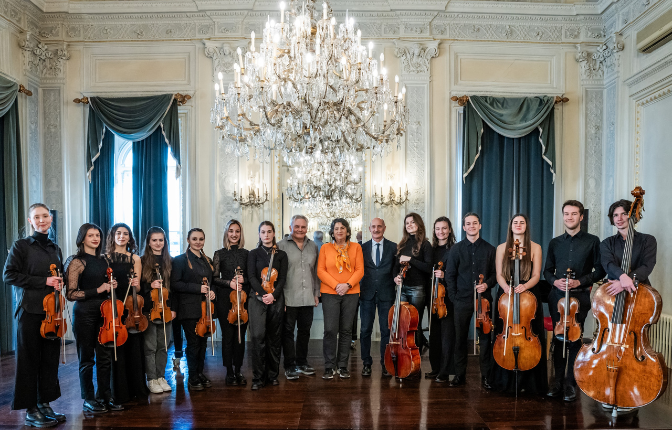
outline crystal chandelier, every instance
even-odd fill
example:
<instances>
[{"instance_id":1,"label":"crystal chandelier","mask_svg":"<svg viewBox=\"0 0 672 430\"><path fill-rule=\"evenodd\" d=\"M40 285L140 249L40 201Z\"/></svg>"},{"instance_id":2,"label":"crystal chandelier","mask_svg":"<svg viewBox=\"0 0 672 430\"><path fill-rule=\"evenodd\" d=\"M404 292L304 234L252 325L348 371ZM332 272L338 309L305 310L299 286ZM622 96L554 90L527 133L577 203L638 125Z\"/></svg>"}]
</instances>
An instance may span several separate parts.
<instances>
[{"instance_id":1,"label":"crystal chandelier","mask_svg":"<svg viewBox=\"0 0 672 430\"><path fill-rule=\"evenodd\" d=\"M346 17L345 22L337 26L328 3L322 3L322 13L316 10L314 0L302 2L292 0L287 11L281 1L281 23L268 20L258 50L255 44L255 32L251 33L250 51L244 54L238 49L238 63L234 64L235 80L225 90L222 76L219 72L219 83L215 85L215 102L210 119L218 131L220 141L226 152L248 157L251 148L255 149L255 158L269 162L271 151L275 151L291 167L306 156L341 162L370 148L374 157L388 153L394 143L399 147L406 123L405 88L399 89L399 79L395 76L392 90L384 64L384 55L380 54L380 62L374 59L372 42L367 49L361 45L361 32L354 29L354 19Z\"/></svg>"},{"instance_id":2,"label":"crystal chandelier","mask_svg":"<svg viewBox=\"0 0 672 430\"><path fill-rule=\"evenodd\" d=\"M314 199L307 202L303 205L306 216L313 221L313 219L321 226L330 225L333 219L338 218L343 218L351 222L361 216L361 203L357 203L343 200L334 201L330 201L319 199Z\"/></svg>"},{"instance_id":3,"label":"crystal chandelier","mask_svg":"<svg viewBox=\"0 0 672 430\"><path fill-rule=\"evenodd\" d=\"M362 202L362 167L358 166L354 158L339 163L334 160L315 162L305 156L300 163L296 164L292 169L292 179L287 179L286 195L293 207L302 206L305 202L316 200L322 202L343 202L358 203Z\"/></svg>"}]
</instances>

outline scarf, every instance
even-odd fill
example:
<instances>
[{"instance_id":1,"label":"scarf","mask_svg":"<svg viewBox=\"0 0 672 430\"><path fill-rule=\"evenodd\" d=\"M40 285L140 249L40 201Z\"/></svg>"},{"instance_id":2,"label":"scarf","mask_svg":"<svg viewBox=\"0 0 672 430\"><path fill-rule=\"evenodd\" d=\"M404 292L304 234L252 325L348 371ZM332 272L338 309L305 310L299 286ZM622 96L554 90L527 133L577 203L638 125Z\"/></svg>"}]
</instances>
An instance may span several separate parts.
<instances>
[{"instance_id":1,"label":"scarf","mask_svg":"<svg viewBox=\"0 0 672 430\"><path fill-rule=\"evenodd\" d=\"M349 243L342 247L339 246L335 243L332 244L337 252L336 259L336 266L338 269L339 274L342 273L344 266L350 272L352 272L350 261L347 250Z\"/></svg>"}]
</instances>

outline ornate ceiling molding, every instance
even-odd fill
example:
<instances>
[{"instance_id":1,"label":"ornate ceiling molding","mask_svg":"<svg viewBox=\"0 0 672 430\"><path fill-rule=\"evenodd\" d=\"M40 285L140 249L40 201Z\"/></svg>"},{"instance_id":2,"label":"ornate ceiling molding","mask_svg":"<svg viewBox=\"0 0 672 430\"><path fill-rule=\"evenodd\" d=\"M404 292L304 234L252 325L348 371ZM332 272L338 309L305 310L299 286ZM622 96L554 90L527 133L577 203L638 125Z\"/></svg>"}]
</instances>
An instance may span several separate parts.
<instances>
[{"instance_id":1,"label":"ornate ceiling molding","mask_svg":"<svg viewBox=\"0 0 672 430\"><path fill-rule=\"evenodd\" d=\"M26 33L24 38L19 41L19 45L23 52L24 62L24 68L26 72L40 78L64 78L65 74L65 63L70 57L67 47L65 43L50 44L48 45L31 37L31 33Z\"/></svg>"},{"instance_id":2,"label":"ornate ceiling molding","mask_svg":"<svg viewBox=\"0 0 672 430\"><path fill-rule=\"evenodd\" d=\"M438 41L417 42L411 41L395 41L395 54L401 61L402 76L405 78L409 75L416 77L425 77L428 79L430 75L430 62L431 58L438 57Z\"/></svg>"},{"instance_id":3,"label":"ornate ceiling molding","mask_svg":"<svg viewBox=\"0 0 672 430\"><path fill-rule=\"evenodd\" d=\"M581 79L586 80L603 79L607 75L618 72L619 63L619 54L624 48L624 43L620 35L616 34L606 42L600 45L595 48L579 44L577 47L578 51L575 59L579 63L581 72Z\"/></svg>"}]
</instances>

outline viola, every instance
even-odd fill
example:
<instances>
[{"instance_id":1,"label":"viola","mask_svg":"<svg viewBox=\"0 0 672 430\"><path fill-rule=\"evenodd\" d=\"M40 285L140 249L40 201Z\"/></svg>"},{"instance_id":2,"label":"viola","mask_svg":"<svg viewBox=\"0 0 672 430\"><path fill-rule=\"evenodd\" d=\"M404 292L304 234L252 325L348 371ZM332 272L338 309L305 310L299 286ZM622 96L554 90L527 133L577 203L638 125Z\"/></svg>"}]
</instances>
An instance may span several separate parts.
<instances>
[{"instance_id":1,"label":"viola","mask_svg":"<svg viewBox=\"0 0 672 430\"><path fill-rule=\"evenodd\" d=\"M435 278L433 274L433 279L431 297L432 309L432 313L437 315L439 319L445 318L447 314L447 309L445 303L445 286L440 282L439 278ZM443 270L444 263L440 261L437 265L438 269L436 270ZM430 328L431 330L431 323Z\"/></svg>"},{"instance_id":2,"label":"viola","mask_svg":"<svg viewBox=\"0 0 672 430\"><path fill-rule=\"evenodd\" d=\"M172 321L172 315L171 310L167 305L167 300L169 296L168 289L162 286L161 288L152 288L150 293L153 305L153 306L150 312L150 319L152 323L159 324L163 323L165 328L165 323ZM163 281L160 271L159 263L155 265L156 280Z\"/></svg>"},{"instance_id":3,"label":"viola","mask_svg":"<svg viewBox=\"0 0 672 430\"><path fill-rule=\"evenodd\" d=\"M56 339L60 338L62 341L62 363L65 364L65 334L67 331L67 326L66 319L63 315L66 304L64 290L60 291L54 290L54 292L47 295L43 300L43 308L45 312L45 318L42 322L40 329L41 336L46 339ZM55 264L50 264L50 274L54 277L63 277ZM60 282L61 288L64 288L64 283Z\"/></svg>"},{"instance_id":4,"label":"viola","mask_svg":"<svg viewBox=\"0 0 672 430\"><path fill-rule=\"evenodd\" d=\"M127 316L125 321L125 325L129 333L139 333L145 331L148 327L148 322L147 317L143 314L142 309L144 305L144 298L137 295L136 288L131 285L132 280L135 278L135 273L132 267L128 276L130 293L125 300L125 308L127 311Z\"/></svg>"},{"instance_id":5,"label":"viola","mask_svg":"<svg viewBox=\"0 0 672 430\"><path fill-rule=\"evenodd\" d=\"M277 251L277 245L272 246L270 262L268 267L263 269L261 275L262 283L262 287L267 294L271 294L275 291L274 284L277 281L278 273L276 269L272 267L273 263L274 257Z\"/></svg>"},{"instance_id":6,"label":"viola","mask_svg":"<svg viewBox=\"0 0 672 430\"><path fill-rule=\"evenodd\" d=\"M654 351L649 342L648 332L650 326L658 321L662 308L662 300L660 294L650 286L638 281L635 275L633 282L636 288L635 293L623 291L614 296L608 294L607 289L611 282L606 283L599 287L592 300L592 312L599 325L592 343L584 345L580 350L575 361L574 372L577 384L585 394L597 401L613 406L616 415L616 408L630 408L644 406L654 401L663 394L667 386L667 368L662 354ZM625 273L631 273L631 259L635 225L641 218L644 190L638 186L631 192L635 198L629 214L629 224L621 267Z\"/></svg>"},{"instance_id":7,"label":"viola","mask_svg":"<svg viewBox=\"0 0 672 430\"><path fill-rule=\"evenodd\" d=\"M537 304L535 296L527 290L522 293L515 292L515 288L520 284L520 261L525 253L518 239L509 250L510 257L514 262L514 270L513 285L510 286L509 293L501 295L498 304L499 315L503 321L503 331L497 336L493 349L494 358L502 368L514 371L524 371L532 369L539 363L541 356L541 345L538 338L531 329L531 322L535 315Z\"/></svg>"},{"instance_id":8,"label":"viola","mask_svg":"<svg viewBox=\"0 0 672 430\"><path fill-rule=\"evenodd\" d=\"M239 285L237 276L242 275L242 270L238 266L235 271L236 285L236 289L230 293L231 308L228 314L228 322L231 324L237 324L238 328L238 339L240 344L242 342L241 329L241 324L244 324L248 322L248 311L245 309L244 304L248 298L244 291L238 291Z\"/></svg>"},{"instance_id":9,"label":"viola","mask_svg":"<svg viewBox=\"0 0 672 430\"><path fill-rule=\"evenodd\" d=\"M209 287L205 295L205 301L201 302L202 313L201 317L198 321L195 330L196 334L201 337L210 337L212 345L212 354L214 357L214 340L213 335L216 331L216 324L213 318L214 306L210 299L210 289ZM209 286L208 278L203 277L202 285Z\"/></svg>"},{"instance_id":10,"label":"viola","mask_svg":"<svg viewBox=\"0 0 672 430\"><path fill-rule=\"evenodd\" d=\"M476 312L475 327L480 328L484 334L489 334L493 328L493 323L490 317L490 304L487 299L482 297L480 292L476 292L476 301L475 308ZM474 288L477 285L482 284L484 280L484 275L480 273L478 281L474 281Z\"/></svg>"},{"instance_id":11,"label":"viola","mask_svg":"<svg viewBox=\"0 0 672 430\"><path fill-rule=\"evenodd\" d=\"M391 374L400 379L407 378L420 372L420 366L421 362L419 350L415 342L415 334L418 328L419 320L419 315L417 309L412 305L407 302L401 302L401 292L403 284L403 280L409 267L409 262L403 262L399 276L402 280L401 285L397 286L397 291L394 305L390 310L388 314L388 323L390 330L390 339L385 352L385 368Z\"/></svg>"},{"instance_id":12,"label":"viola","mask_svg":"<svg viewBox=\"0 0 672 430\"><path fill-rule=\"evenodd\" d=\"M110 288L110 298L105 300L101 305L101 314L104 320L103 324L99 332L98 340L101 345L108 347L113 346L115 361L117 360L117 354L116 347L124 344L129 336L125 325L121 323L121 318L124 308L123 303L115 298L115 288ZM111 284L114 280L113 269L108 267L107 272L108 280Z\"/></svg>"},{"instance_id":13,"label":"viola","mask_svg":"<svg viewBox=\"0 0 672 430\"><path fill-rule=\"evenodd\" d=\"M557 339L563 341L563 359L566 354L566 341L574 342L580 339L582 331L580 324L576 321L576 316L579 310L579 302L577 298L569 296L569 280L574 278L575 274L569 267L566 272L565 283L565 297L559 300L557 306L560 318L554 328L554 334Z\"/></svg>"}]
</instances>

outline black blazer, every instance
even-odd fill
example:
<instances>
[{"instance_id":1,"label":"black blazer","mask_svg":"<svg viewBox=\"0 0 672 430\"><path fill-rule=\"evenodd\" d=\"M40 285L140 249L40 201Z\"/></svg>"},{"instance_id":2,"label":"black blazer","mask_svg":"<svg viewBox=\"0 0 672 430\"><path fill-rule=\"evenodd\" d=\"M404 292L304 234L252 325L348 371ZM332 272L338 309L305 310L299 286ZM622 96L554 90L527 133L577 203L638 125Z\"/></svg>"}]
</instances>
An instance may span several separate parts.
<instances>
[{"instance_id":1,"label":"black blazer","mask_svg":"<svg viewBox=\"0 0 672 430\"><path fill-rule=\"evenodd\" d=\"M190 250L174 258L172 264L171 283L170 287L176 297L177 310L174 305L172 310L176 310L179 320L201 318L201 302L205 300L205 294L201 293L201 288L203 277L207 278L210 285L212 285L212 281L213 273L209 263L203 258L197 258ZM192 267L189 269L189 261Z\"/></svg>"},{"instance_id":2,"label":"black blazer","mask_svg":"<svg viewBox=\"0 0 672 430\"><path fill-rule=\"evenodd\" d=\"M396 284L394 282L395 275L393 272L395 261L395 255L397 248L397 244L384 238L383 241L383 252L381 256L380 266L376 266L372 256L373 244L372 240L367 241L362 245L362 249L364 261L364 276L360 282L360 298L363 300L372 300L377 292L380 301L395 301Z\"/></svg>"}]
</instances>

